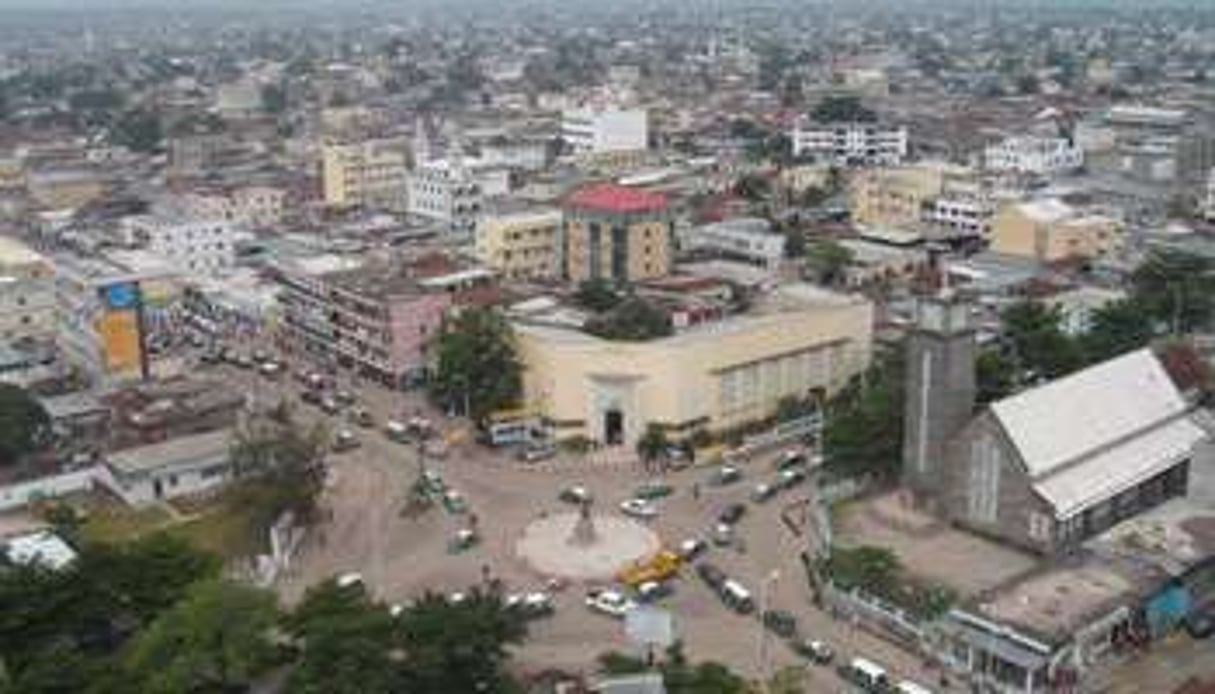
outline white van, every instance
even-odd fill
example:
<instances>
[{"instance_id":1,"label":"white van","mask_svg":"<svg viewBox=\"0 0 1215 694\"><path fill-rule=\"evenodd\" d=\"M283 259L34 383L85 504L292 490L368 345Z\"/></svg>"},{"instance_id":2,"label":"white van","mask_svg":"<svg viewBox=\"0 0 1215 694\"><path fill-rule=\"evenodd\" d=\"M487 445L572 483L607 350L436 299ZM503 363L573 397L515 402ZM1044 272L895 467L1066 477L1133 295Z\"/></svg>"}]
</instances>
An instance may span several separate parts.
<instances>
[{"instance_id":1,"label":"white van","mask_svg":"<svg viewBox=\"0 0 1215 694\"><path fill-rule=\"evenodd\" d=\"M854 658L845 669L844 676L867 691L873 692L884 691L889 687L889 679L885 670L876 664L863 658Z\"/></svg>"},{"instance_id":2,"label":"white van","mask_svg":"<svg viewBox=\"0 0 1215 694\"><path fill-rule=\"evenodd\" d=\"M720 592L722 600L730 607L741 614L745 614L754 610L754 603L750 593L740 584L732 579L728 579L722 585Z\"/></svg>"}]
</instances>

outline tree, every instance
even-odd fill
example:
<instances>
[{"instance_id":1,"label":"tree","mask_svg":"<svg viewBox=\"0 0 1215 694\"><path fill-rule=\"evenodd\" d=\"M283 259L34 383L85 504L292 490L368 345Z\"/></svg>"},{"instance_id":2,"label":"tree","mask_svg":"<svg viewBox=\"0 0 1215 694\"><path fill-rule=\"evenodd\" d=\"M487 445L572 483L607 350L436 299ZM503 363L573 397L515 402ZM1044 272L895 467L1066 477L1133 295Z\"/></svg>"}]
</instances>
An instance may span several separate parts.
<instances>
[{"instance_id":1,"label":"tree","mask_svg":"<svg viewBox=\"0 0 1215 694\"><path fill-rule=\"evenodd\" d=\"M399 690L400 674L390 655L394 644L392 616L384 606L372 602L361 584L338 586L333 580L310 589L297 608L286 620L286 629L301 645L289 682L289 690L298 694L388 694Z\"/></svg>"},{"instance_id":2,"label":"tree","mask_svg":"<svg viewBox=\"0 0 1215 694\"><path fill-rule=\"evenodd\" d=\"M1204 257L1177 251L1156 251L1132 274L1132 296L1155 325L1175 334L1189 333L1209 327L1215 314L1215 262Z\"/></svg>"},{"instance_id":3,"label":"tree","mask_svg":"<svg viewBox=\"0 0 1215 694\"><path fill-rule=\"evenodd\" d=\"M126 663L127 671L140 692L171 694L182 692L219 692L242 691L274 661L274 650L269 637L278 617L273 595L262 590L226 581L206 581L193 586L183 599L159 617L134 640Z\"/></svg>"},{"instance_id":4,"label":"tree","mask_svg":"<svg viewBox=\"0 0 1215 694\"><path fill-rule=\"evenodd\" d=\"M860 546L853 548L833 547L830 555L824 565L825 574L829 576L834 584L845 590L859 588L876 595L885 595L893 589L897 582L900 566L897 556L888 548L871 546Z\"/></svg>"},{"instance_id":5,"label":"tree","mask_svg":"<svg viewBox=\"0 0 1215 694\"><path fill-rule=\"evenodd\" d=\"M263 86L260 91L260 96L262 108L267 113L276 115L282 113L286 110L287 102L287 97L285 88L280 84L269 84Z\"/></svg>"},{"instance_id":6,"label":"tree","mask_svg":"<svg viewBox=\"0 0 1215 694\"><path fill-rule=\"evenodd\" d=\"M808 246L805 233L794 225L790 225L784 228L785 241L784 246L784 256L787 258L800 258L806 255Z\"/></svg>"},{"instance_id":7,"label":"tree","mask_svg":"<svg viewBox=\"0 0 1215 694\"><path fill-rule=\"evenodd\" d=\"M853 259L853 254L849 249L836 242L823 239L809 244L806 249L805 256L807 260L807 265L815 274L819 282L829 286L842 284L845 279L845 271Z\"/></svg>"},{"instance_id":8,"label":"tree","mask_svg":"<svg viewBox=\"0 0 1215 694\"><path fill-rule=\"evenodd\" d=\"M642 341L671 335L673 331L669 315L663 310L640 298L630 297L604 315L597 316L588 321L584 327L587 332L602 338L611 340Z\"/></svg>"},{"instance_id":9,"label":"tree","mask_svg":"<svg viewBox=\"0 0 1215 694\"><path fill-rule=\"evenodd\" d=\"M1116 301L1099 308L1092 313L1090 329L1080 338L1085 360L1090 363L1101 362L1148 345L1153 337L1151 321L1145 319L1145 312L1138 302L1132 299Z\"/></svg>"},{"instance_id":10,"label":"tree","mask_svg":"<svg viewBox=\"0 0 1215 694\"><path fill-rule=\"evenodd\" d=\"M52 436L51 419L39 401L27 391L12 384L0 383L0 466L12 465L28 455L43 449L49 444Z\"/></svg>"},{"instance_id":11,"label":"tree","mask_svg":"<svg viewBox=\"0 0 1215 694\"><path fill-rule=\"evenodd\" d=\"M141 107L136 107L122 113L113 127L112 138L115 144L125 146L133 151L143 153L153 153L159 150L163 137L162 124L157 113Z\"/></svg>"},{"instance_id":12,"label":"tree","mask_svg":"<svg viewBox=\"0 0 1215 694\"><path fill-rule=\"evenodd\" d=\"M655 423L648 423L643 435L638 441L636 445L638 456L645 462L650 462L659 458L665 454L670 445L664 428Z\"/></svg>"},{"instance_id":13,"label":"tree","mask_svg":"<svg viewBox=\"0 0 1215 694\"><path fill-rule=\"evenodd\" d=\"M404 654L405 686L401 690L426 694L445 694L449 692L512 692L515 686L505 668L509 653L506 646L521 643L527 634L526 624L521 618L506 610L497 592L473 588L462 603L454 605L441 595L428 594L413 603L399 616L400 645Z\"/></svg>"},{"instance_id":14,"label":"tree","mask_svg":"<svg viewBox=\"0 0 1215 694\"><path fill-rule=\"evenodd\" d=\"M468 309L445 326L437 345L437 372L431 384L431 397L451 408L458 408L478 423L483 422L494 411L516 404L522 394L522 366L516 354L513 332L508 322L499 314L489 309Z\"/></svg>"},{"instance_id":15,"label":"tree","mask_svg":"<svg viewBox=\"0 0 1215 694\"><path fill-rule=\"evenodd\" d=\"M976 360L976 396L977 404L986 404L1003 398L1013 393L1017 383L1017 377L1016 370L1012 362L998 350L985 350L980 352Z\"/></svg>"},{"instance_id":16,"label":"tree","mask_svg":"<svg viewBox=\"0 0 1215 694\"><path fill-rule=\"evenodd\" d=\"M859 98L855 96L832 96L824 99L815 107L811 114L812 119L820 123L853 122L873 122L877 120L877 116L875 112L863 106Z\"/></svg>"},{"instance_id":17,"label":"tree","mask_svg":"<svg viewBox=\"0 0 1215 694\"><path fill-rule=\"evenodd\" d=\"M1033 379L1054 379L1070 373L1084 365L1078 342L1063 332L1060 326L1061 315L1057 309L1048 308L1040 302L1024 301L1008 307L1001 316L1007 346L1019 379L1026 373Z\"/></svg>"},{"instance_id":18,"label":"tree","mask_svg":"<svg viewBox=\"0 0 1215 694\"><path fill-rule=\"evenodd\" d=\"M751 202L759 202L767 199L771 191L771 185L769 180L761 174L745 174L737 180L733 188L734 194L742 198Z\"/></svg>"},{"instance_id":19,"label":"tree","mask_svg":"<svg viewBox=\"0 0 1215 694\"><path fill-rule=\"evenodd\" d=\"M265 415L250 417L237 427L229 457L236 478L245 484L237 490L246 495L245 504L260 511L259 526L267 529L285 513L291 513L299 524L315 522L317 514L317 500L322 490L326 473L324 459L330 434L321 423L306 431L294 418L290 409L280 405Z\"/></svg>"},{"instance_id":20,"label":"tree","mask_svg":"<svg viewBox=\"0 0 1215 694\"><path fill-rule=\"evenodd\" d=\"M574 301L581 307L598 313L610 310L619 304L622 300L621 295L605 280L598 278L581 282L574 296Z\"/></svg>"},{"instance_id":21,"label":"tree","mask_svg":"<svg viewBox=\"0 0 1215 694\"><path fill-rule=\"evenodd\" d=\"M828 403L823 437L826 463L835 474L850 476L876 475L887 478L896 477L901 469L903 428L904 371L902 351L894 351L882 357L863 377L857 377Z\"/></svg>"}]
</instances>

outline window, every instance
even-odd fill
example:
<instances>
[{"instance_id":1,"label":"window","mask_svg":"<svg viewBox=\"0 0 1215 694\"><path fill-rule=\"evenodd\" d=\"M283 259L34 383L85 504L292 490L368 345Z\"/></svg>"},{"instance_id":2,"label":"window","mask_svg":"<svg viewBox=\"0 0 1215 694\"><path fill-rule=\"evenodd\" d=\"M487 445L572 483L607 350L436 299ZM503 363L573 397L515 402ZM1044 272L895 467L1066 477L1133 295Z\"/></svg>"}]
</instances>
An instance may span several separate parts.
<instances>
[{"instance_id":1,"label":"window","mask_svg":"<svg viewBox=\"0 0 1215 694\"><path fill-rule=\"evenodd\" d=\"M1028 533L1030 538L1039 542L1049 542L1051 538L1052 523L1050 518L1044 514L1037 511L1030 511L1028 521Z\"/></svg>"}]
</instances>

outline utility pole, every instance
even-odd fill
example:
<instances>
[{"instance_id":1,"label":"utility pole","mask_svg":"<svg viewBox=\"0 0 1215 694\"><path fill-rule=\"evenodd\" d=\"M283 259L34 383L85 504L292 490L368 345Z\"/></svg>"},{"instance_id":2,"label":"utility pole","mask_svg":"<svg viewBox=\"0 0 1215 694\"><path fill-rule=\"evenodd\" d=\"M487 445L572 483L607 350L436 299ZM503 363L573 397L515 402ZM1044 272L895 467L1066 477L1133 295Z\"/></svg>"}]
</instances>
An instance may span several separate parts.
<instances>
[{"instance_id":1,"label":"utility pole","mask_svg":"<svg viewBox=\"0 0 1215 694\"><path fill-rule=\"evenodd\" d=\"M765 624L764 616L769 610L770 593L771 589L779 579L780 573L778 569L774 569L762 581L760 587L759 614L757 640L757 659L759 671L760 687L762 694L769 694L768 673L768 630Z\"/></svg>"}]
</instances>

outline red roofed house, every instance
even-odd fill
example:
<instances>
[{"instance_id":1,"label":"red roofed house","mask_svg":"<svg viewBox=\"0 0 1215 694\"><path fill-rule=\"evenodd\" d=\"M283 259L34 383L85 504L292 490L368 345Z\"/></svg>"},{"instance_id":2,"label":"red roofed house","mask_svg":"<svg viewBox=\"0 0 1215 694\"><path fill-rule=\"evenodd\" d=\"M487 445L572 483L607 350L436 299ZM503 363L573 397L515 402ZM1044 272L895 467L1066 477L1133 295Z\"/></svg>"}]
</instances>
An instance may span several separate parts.
<instances>
[{"instance_id":1,"label":"red roofed house","mask_svg":"<svg viewBox=\"0 0 1215 694\"><path fill-rule=\"evenodd\" d=\"M615 283L624 283L665 276L670 270L672 259L672 224L665 195L612 184L601 184L580 189L567 198L564 206L565 222L565 271L567 279L577 282L599 279Z\"/></svg>"}]
</instances>

